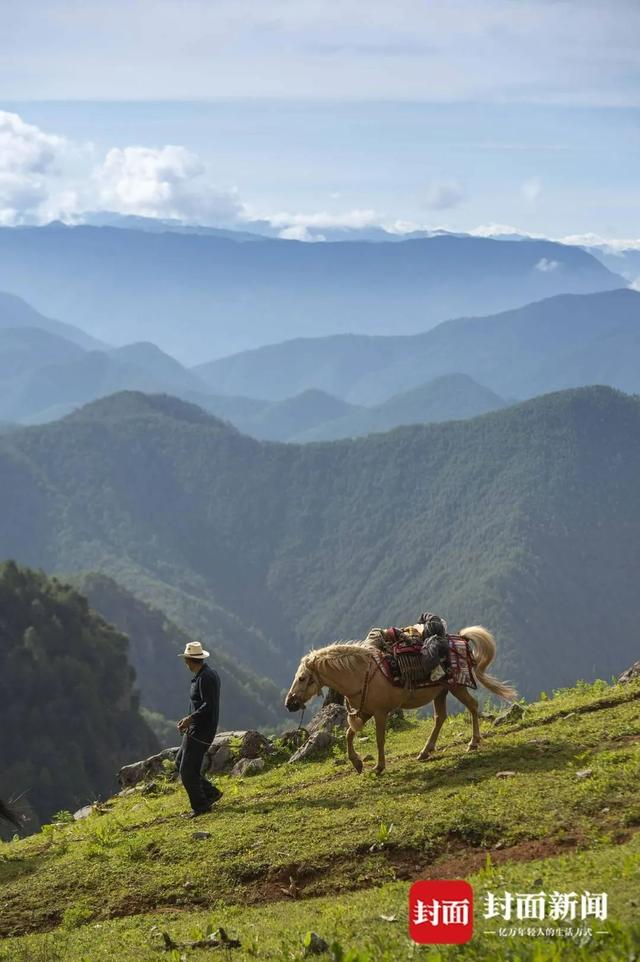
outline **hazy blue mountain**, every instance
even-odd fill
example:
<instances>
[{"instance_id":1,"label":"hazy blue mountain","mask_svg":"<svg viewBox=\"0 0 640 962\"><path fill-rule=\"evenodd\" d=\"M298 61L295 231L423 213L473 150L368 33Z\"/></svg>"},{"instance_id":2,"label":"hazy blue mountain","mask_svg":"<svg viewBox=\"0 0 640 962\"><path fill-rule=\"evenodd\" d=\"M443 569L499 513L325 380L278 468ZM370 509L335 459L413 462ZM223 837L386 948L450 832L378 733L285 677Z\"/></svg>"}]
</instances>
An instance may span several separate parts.
<instances>
[{"instance_id":1,"label":"hazy blue mountain","mask_svg":"<svg viewBox=\"0 0 640 962\"><path fill-rule=\"evenodd\" d=\"M474 417L506 406L508 402L466 375L460 374L442 375L416 388L394 395L387 401L369 408L360 407L353 413L328 421L290 438L301 442L318 441L361 436L376 432L384 432L402 425L432 423Z\"/></svg>"},{"instance_id":2,"label":"hazy blue mountain","mask_svg":"<svg viewBox=\"0 0 640 962\"><path fill-rule=\"evenodd\" d=\"M564 291L585 292L619 287L622 281L584 250L544 241L504 241L449 235L386 243L306 243L273 239L247 243L202 233L155 232L91 226L66 227L54 224L41 228L0 228L0 284L39 307L86 327L95 336L117 344L133 340L152 341L177 359L190 362L291 337L326 335L347 330L361 334L415 333L453 316L496 312ZM256 391L234 390L226 393L255 395Z\"/></svg>"},{"instance_id":3,"label":"hazy blue mountain","mask_svg":"<svg viewBox=\"0 0 640 962\"><path fill-rule=\"evenodd\" d=\"M65 339L86 349L100 349L107 346L79 328L69 324L44 316L28 304L22 298L4 291L0 291L0 329L11 328L36 328Z\"/></svg>"},{"instance_id":4,"label":"hazy blue mountain","mask_svg":"<svg viewBox=\"0 0 640 962\"><path fill-rule=\"evenodd\" d=\"M203 385L197 376L152 344L140 343L102 351L86 351L76 344L42 330L29 328L0 329L0 417L27 423L38 423L55 419L92 400L124 389L185 394L202 389Z\"/></svg>"},{"instance_id":5,"label":"hazy blue mountain","mask_svg":"<svg viewBox=\"0 0 640 962\"><path fill-rule=\"evenodd\" d=\"M640 249L625 249L618 251L613 251L609 248L595 247L584 247L587 251L599 260L610 270L624 277L631 283L637 283L640 279Z\"/></svg>"},{"instance_id":6,"label":"hazy blue mountain","mask_svg":"<svg viewBox=\"0 0 640 962\"><path fill-rule=\"evenodd\" d=\"M206 625L206 639L254 672L285 685L302 651L337 637L362 637L372 624L402 624L426 607L444 613L453 627L480 622L496 631L502 655L496 671L512 676L527 696L582 676L611 675L633 660L637 621L637 573L640 555L640 400L606 388L587 388L545 396L473 419L405 428L360 439L308 445L286 445L250 439L196 407L171 398L124 393L97 402L59 422L0 437L0 543L5 554L50 571L97 570L116 578L138 597L160 608L191 634ZM610 625L613 611L616 629L603 634L597 626Z\"/></svg>"},{"instance_id":7,"label":"hazy blue mountain","mask_svg":"<svg viewBox=\"0 0 640 962\"><path fill-rule=\"evenodd\" d=\"M0 381L17 378L30 371L51 363L63 363L82 357L85 352L79 345L65 338L42 329L27 327L0 327Z\"/></svg>"},{"instance_id":8,"label":"hazy blue mountain","mask_svg":"<svg viewBox=\"0 0 640 962\"><path fill-rule=\"evenodd\" d=\"M640 357L637 334L640 329L640 293L629 289L582 295L561 295L495 315L450 320L425 333L412 336L372 337L345 335L316 339L295 339L197 366L194 370L204 382L216 385L217 392L238 393L276 400L288 394L313 388L329 392L353 403L374 404L392 397L400 383L410 390L437 374L463 373L488 386L502 397L524 398L557 389L603 382L630 392L640 391Z\"/></svg>"}]
</instances>

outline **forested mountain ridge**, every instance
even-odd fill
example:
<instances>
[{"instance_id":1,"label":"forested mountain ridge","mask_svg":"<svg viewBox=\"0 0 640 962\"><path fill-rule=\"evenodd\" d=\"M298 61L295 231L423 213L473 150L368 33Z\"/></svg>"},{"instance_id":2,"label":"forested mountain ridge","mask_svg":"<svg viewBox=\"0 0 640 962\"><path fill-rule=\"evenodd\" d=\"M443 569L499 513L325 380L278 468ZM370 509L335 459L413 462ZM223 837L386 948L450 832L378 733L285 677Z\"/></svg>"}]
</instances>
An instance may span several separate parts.
<instances>
[{"instance_id":1,"label":"forested mountain ridge","mask_svg":"<svg viewBox=\"0 0 640 962\"><path fill-rule=\"evenodd\" d=\"M275 399L311 388L324 390L353 403L377 404L397 393L401 385L405 391L443 374L461 373L470 376L503 397L527 398L546 392L592 384L607 384L625 391L640 392L640 292L625 288L595 293L559 295L495 315L464 317L448 320L421 334L371 337L348 334L322 338L299 338L199 365L194 370L214 391Z\"/></svg>"},{"instance_id":2,"label":"forested mountain ridge","mask_svg":"<svg viewBox=\"0 0 640 962\"><path fill-rule=\"evenodd\" d=\"M497 670L510 676L525 694L573 680L576 675L612 674L629 662L638 615L635 576L640 560L640 400L603 387L557 393L467 421L407 428L352 441L294 446L254 441L191 405L170 398L122 394L93 404L60 422L0 438L0 468L4 481L0 537L7 553L50 570L102 570L166 612L189 632L205 632L220 649L281 685L287 684L301 652L339 637L362 637L372 624L405 623L426 607L443 612L452 627L481 622L496 632L501 653ZM616 628L603 644L599 625L614 612Z\"/></svg>"},{"instance_id":3,"label":"forested mountain ridge","mask_svg":"<svg viewBox=\"0 0 640 962\"><path fill-rule=\"evenodd\" d=\"M129 637L129 659L135 670L143 706L172 720L183 717L188 707L188 686L185 680L184 669L177 656L192 638L158 609L142 601L106 575L90 572L73 579L94 610ZM280 691L274 684L243 669L232 656L212 649L211 663L219 673L222 685L219 727L236 730L251 725L272 726L281 720ZM179 737L174 732L171 744Z\"/></svg>"},{"instance_id":4,"label":"forested mountain ridge","mask_svg":"<svg viewBox=\"0 0 640 962\"><path fill-rule=\"evenodd\" d=\"M144 755L157 750L157 740L140 716L133 671L127 659L127 639L92 611L84 598L66 584L8 561L0 565L0 756L3 760L0 775L0 798L23 796L17 809L31 816L30 830L57 810L77 807L114 792L116 769L137 755Z\"/></svg>"}]
</instances>

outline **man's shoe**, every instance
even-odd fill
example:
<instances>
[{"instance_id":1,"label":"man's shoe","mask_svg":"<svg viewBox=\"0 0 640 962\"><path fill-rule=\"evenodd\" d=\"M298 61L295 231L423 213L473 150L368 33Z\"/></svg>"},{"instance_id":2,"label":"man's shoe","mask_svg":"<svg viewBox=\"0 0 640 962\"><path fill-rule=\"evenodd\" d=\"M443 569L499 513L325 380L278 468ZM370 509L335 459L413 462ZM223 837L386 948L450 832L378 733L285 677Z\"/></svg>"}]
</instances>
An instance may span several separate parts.
<instances>
[{"instance_id":1,"label":"man's shoe","mask_svg":"<svg viewBox=\"0 0 640 962\"><path fill-rule=\"evenodd\" d=\"M187 813L184 813L180 816L185 819L193 819L209 813L211 812L211 805L205 809L198 811L193 810Z\"/></svg>"},{"instance_id":2,"label":"man's shoe","mask_svg":"<svg viewBox=\"0 0 640 962\"><path fill-rule=\"evenodd\" d=\"M207 798L210 804L212 805L219 801L223 795L222 791L215 786L212 786L210 790L207 791Z\"/></svg>"}]
</instances>

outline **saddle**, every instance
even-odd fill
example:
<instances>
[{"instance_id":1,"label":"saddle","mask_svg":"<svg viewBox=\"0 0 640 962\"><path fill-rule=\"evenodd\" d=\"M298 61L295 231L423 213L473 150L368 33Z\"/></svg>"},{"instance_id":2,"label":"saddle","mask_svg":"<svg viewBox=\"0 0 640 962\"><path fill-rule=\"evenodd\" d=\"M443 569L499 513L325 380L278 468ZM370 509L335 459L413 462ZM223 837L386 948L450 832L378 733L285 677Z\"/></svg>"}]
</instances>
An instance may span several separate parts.
<instances>
[{"instance_id":1,"label":"saddle","mask_svg":"<svg viewBox=\"0 0 640 962\"><path fill-rule=\"evenodd\" d=\"M421 633L413 627L403 629L393 628L380 629L376 627L369 632L366 641L374 650L374 657L378 666L387 679L395 686L410 689L423 688L433 684L460 685L475 689L477 685L473 674L474 658L468 640L458 635L447 634L447 655L435 668L426 669L422 653L423 639Z\"/></svg>"}]
</instances>

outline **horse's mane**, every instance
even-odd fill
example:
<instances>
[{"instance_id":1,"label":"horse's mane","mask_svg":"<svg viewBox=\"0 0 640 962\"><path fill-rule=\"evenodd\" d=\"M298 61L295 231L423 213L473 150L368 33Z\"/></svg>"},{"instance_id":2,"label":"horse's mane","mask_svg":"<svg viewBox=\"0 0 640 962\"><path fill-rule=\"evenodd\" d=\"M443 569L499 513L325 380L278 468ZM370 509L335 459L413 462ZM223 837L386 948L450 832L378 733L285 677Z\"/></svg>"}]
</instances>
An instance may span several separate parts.
<instances>
[{"instance_id":1,"label":"horse's mane","mask_svg":"<svg viewBox=\"0 0 640 962\"><path fill-rule=\"evenodd\" d=\"M311 651L302 660L311 664L323 664L344 670L353 670L371 658L371 648L362 641L339 641Z\"/></svg>"}]
</instances>

